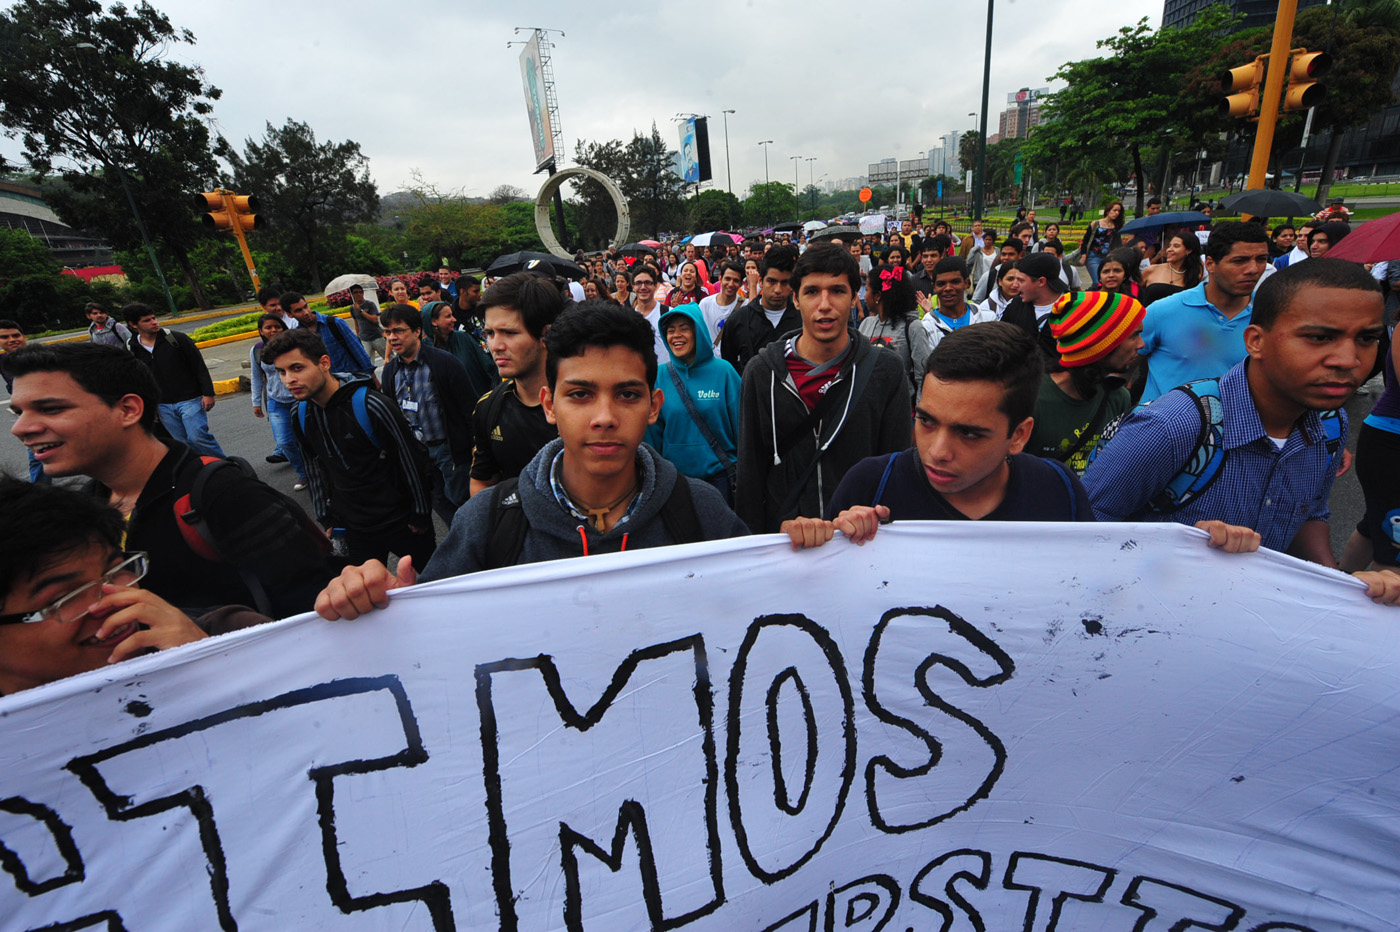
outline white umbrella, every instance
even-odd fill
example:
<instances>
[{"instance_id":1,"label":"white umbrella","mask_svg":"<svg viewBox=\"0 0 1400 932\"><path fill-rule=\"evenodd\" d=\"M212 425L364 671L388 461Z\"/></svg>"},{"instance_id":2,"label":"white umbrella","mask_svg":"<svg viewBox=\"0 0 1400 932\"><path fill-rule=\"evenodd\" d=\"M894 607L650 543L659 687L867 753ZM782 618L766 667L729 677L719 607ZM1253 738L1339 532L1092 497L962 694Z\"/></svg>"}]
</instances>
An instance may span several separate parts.
<instances>
[{"instance_id":1,"label":"white umbrella","mask_svg":"<svg viewBox=\"0 0 1400 932\"><path fill-rule=\"evenodd\" d=\"M816 220L812 220L803 224L803 230L809 233L813 231L825 228L828 225L824 222Z\"/></svg>"},{"instance_id":2,"label":"white umbrella","mask_svg":"<svg viewBox=\"0 0 1400 932\"><path fill-rule=\"evenodd\" d=\"M713 232L708 232L697 235L690 240L690 243L698 247L717 245L735 245L738 241L733 235L718 231Z\"/></svg>"},{"instance_id":3,"label":"white umbrella","mask_svg":"<svg viewBox=\"0 0 1400 932\"><path fill-rule=\"evenodd\" d=\"M351 286L357 284L362 285L366 290L377 289L377 280L372 276L364 274L351 273L338 276L325 285L324 294L330 294L347 289Z\"/></svg>"}]
</instances>

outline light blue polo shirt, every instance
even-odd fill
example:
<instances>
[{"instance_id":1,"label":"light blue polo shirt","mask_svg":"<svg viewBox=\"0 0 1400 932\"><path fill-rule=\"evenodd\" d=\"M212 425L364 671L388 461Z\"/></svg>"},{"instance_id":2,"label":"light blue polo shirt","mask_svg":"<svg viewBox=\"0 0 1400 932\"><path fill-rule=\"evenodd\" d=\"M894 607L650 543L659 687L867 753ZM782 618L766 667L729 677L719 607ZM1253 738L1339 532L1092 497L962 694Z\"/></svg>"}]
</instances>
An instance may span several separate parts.
<instances>
[{"instance_id":1,"label":"light blue polo shirt","mask_svg":"<svg viewBox=\"0 0 1400 932\"><path fill-rule=\"evenodd\" d=\"M1142 402L1151 401L1178 386L1196 380L1220 377L1247 356L1242 333L1249 326L1252 314L1252 302L1232 318L1227 318L1205 298L1206 283L1202 283L1195 287L1156 301L1147 308L1143 332L1144 348L1140 353L1149 357L1149 371Z\"/></svg>"}]
</instances>

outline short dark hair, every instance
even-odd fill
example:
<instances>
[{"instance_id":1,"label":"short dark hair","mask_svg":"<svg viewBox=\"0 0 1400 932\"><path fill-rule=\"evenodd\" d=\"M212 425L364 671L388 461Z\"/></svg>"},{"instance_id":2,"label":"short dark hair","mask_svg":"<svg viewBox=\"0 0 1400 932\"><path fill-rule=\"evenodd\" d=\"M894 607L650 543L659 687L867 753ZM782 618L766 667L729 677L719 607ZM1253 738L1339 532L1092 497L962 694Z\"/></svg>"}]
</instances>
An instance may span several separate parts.
<instances>
[{"instance_id":1,"label":"short dark hair","mask_svg":"<svg viewBox=\"0 0 1400 932\"><path fill-rule=\"evenodd\" d=\"M1271 232L1271 236L1277 238L1284 230L1292 230L1296 231L1295 225L1290 223L1281 223L1273 228Z\"/></svg>"},{"instance_id":2,"label":"short dark hair","mask_svg":"<svg viewBox=\"0 0 1400 932\"><path fill-rule=\"evenodd\" d=\"M17 322L9 319L0 320L0 330L16 330L22 335L26 335L26 330Z\"/></svg>"},{"instance_id":3,"label":"short dark hair","mask_svg":"<svg viewBox=\"0 0 1400 932\"><path fill-rule=\"evenodd\" d=\"M721 279L726 271L734 271L739 275L741 280L744 278L744 270L738 263L732 260L725 260L719 264L716 274L716 280Z\"/></svg>"},{"instance_id":4,"label":"short dark hair","mask_svg":"<svg viewBox=\"0 0 1400 932\"><path fill-rule=\"evenodd\" d=\"M1268 231L1258 224L1235 221L1224 221L1213 225L1209 238L1205 246L1206 257L1217 263L1228 255L1236 243L1269 245Z\"/></svg>"},{"instance_id":5,"label":"short dark hair","mask_svg":"<svg viewBox=\"0 0 1400 932\"><path fill-rule=\"evenodd\" d=\"M1340 221L1329 221L1317 225L1309 232L1308 241L1310 245L1318 234L1324 235L1330 245L1334 246L1351 232L1350 224Z\"/></svg>"},{"instance_id":6,"label":"short dark hair","mask_svg":"<svg viewBox=\"0 0 1400 932\"><path fill-rule=\"evenodd\" d=\"M420 291L425 288L430 288L441 291L441 284L435 277L423 277L417 282L417 286Z\"/></svg>"},{"instance_id":7,"label":"short dark hair","mask_svg":"<svg viewBox=\"0 0 1400 932\"><path fill-rule=\"evenodd\" d=\"M1362 265L1342 259L1324 257L1292 264L1267 278L1258 288L1254 296L1250 323L1269 331L1302 289L1309 286L1377 293L1381 293L1380 285Z\"/></svg>"},{"instance_id":8,"label":"short dark hair","mask_svg":"<svg viewBox=\"0 0 1400 932\"><path fill-rule=\"evenodd\" d=\"M481 284L480 279L474 275L462 274L457 280L460 292Z\"/></svg>"},{"instance_id":9,"label":"short dark hair","mask_svg":"<svg viewBox=\"0 0 1400 932\"><path fill-rule=\"evenodd\" d=\"M659 284L661 280L660 271L656 266L648 262L641 262L632 267L628 267L626 272L630 286L633 283L636 275L643 272L651 275L655 283Z\"/></svg>"},{"instance_id":10,"label":"short dark hair","mask_svg":"<svg viewBox=\"0 0 1400 932\"><path fill-rule=\"evenodd\" d=\"M483 319L487 311L494 307L508 307L518 312L525 328L534 338L539 339L554 322L564 307L564 302L558 288L548 281L528 272L518 272L499 279L483 294L479 312Z\"/></svg>"},{"instance_id":11,"label":"short dark hair","mask_svg":"<svg viewBox=\"0 0 1400 932\"><path fill-rule=\"evenodd\" d=\"M960 256L944 256L935 264L932 274L935 279L940 275L957 272L962 275L965 279L969 278L967 264Z\"/></svg>"},{"instance_id":12,"label":"short dark hair","mask_svg":"<svg viewBox=\"0 0 1400 932\"><path fill-rule=\"evenodd\" d=\"M86 303L84 311L85 315L90 314L95 310L105 312L105 308L100 303L91 301Z\"/></svg>"},{"instance_id":13,"label":"short dark hair","mask_svg":"<svg viewBox=\"0 0 1400 932\"><path fill-rule=\"evenodd\" d=\"M85 391L98 397L112 408L126 395L136 395L142 400L144 408L140 424L149 432L154 428L160 400L160 391L150 368L127 350L112 346L77 342L61 344L35 344L3 356L5 371L13 380L35 372L55 372L67 374Z\"/></svg>"},{"instance_id":14,"label":"short dark hair","mask_svg":"<svg viewBox=\"0 0 1400 932\"><path fill-rule=\"evenodd\" d=\"M363 285L357 283L349 286L348 291L352 293L356 291L363 293L364 290Z\"/></svg>"},{"instance_id":15,"label":"short dark hair","mask_svg":"<svg viewBox=\"0 0 1400 932\"><path fill-rule=\"evenodd\" d=\"M937 234L923 241L920 251L925 252L931 249L937 251L942 255L946 256L952 248L952 242L949 236L942 234Z\"/></svg>"},{"instance_id":16,"label":"short dark hair","mask_svg":"<svg viewBox=\"0 0 1400 932\"><path fill-rule=\"evenodd\" d=\"M1043 364L1034 339L1020 326L1002 321L990 321L959 329L943 337L927 359L923 373L943 382L989 381L1000 385L1004 391L997 408L1009 419L1009 432L1033 414L1043 374Z\"/></svg>"},{"instance_id":17,"label":"short dark hair","mask_svg":"<svg viewBox=\"0 0 1400 932\"><path fill-rule=\"evenodd\" d=\"M280 290L269 286L266 286L258 290L256 298L260 306L264 306L270 301L274 299L280 300L282 294Z\"/></svg>"},{"instance_id":18,"label":"short dark hair","mask_svg":"<svg viewBox=\"0 0 1400 932\"><path fill-rule=\"evenodd\" d=\"M145 317L154 314L154 310L144 303L138 302L132 302L122 306L121 313L124 321L128 324L134 324Z\"/></svg>"},{"instance_id":19,"label":"short dark hair","mask_svg":"<svg viewBox=\"0 0 1400 932\"><path fill-rule=\"evenodd\" d=\"M288 352L301 351L311 362L318 362L321 358L329 355L324 342L319 335L313 333L306 329L297 328L288 330L276 336L267 343L261 355L261 361L269 365L275 365L275 360Z\"/></svg>"},{"instance_id":20,"label":"short dark hair","mask_svg":"<svg viewBox=\"0 0 1400 932\"><path fill-rule=\"evenodd\" d=\"M800 256L792 268L791 283L792 289L796 292L803 278L812 274L825 274L845 277L849 283L853 293L859 292L861 285L859 265L857 261L844 246L827 242L811 245Z\"/></svg>"},{"instance_id":21,"label":"short dark hair","mask_svg":"<svg viewBox=\"0 0 1400 932\"><path fill-rule=\"evenodd\" d=\"M618 304L591 298L575 304L559 316L545 337L546 351L546 379L551 392L556 385L560 359L581 356L589 348L608 348L619 346L636 351L645 365L647 384L654 387L658 368L653 330L646 318L635 311Z\"/></svg>"},{"instance_id":22,"label":"short dark hair","mask_svg":"<svg viewBox=\"0 0 1400 932\"><path fill-rule=\"evenodd\" d=\"M421 311L409 305L393 302L381 311L381 325L386 328L392 323L401 323L407 326L410 330L421 331L423 319ZM435 304L442 304L442 302L435 302Z\"/></svg>"},{"instance_id":23,"label":"short dark hair","mask_svg":"<svg viewBox=\"0 0 1400 932\"><path fill-rule=\"evenodd\" d=\"M0 478L0 523L7 531L0 539L0 601L4 600L19 581L33 577L53 558L71 553L90 545L104 545L114 551L121 551L125 527L123 516L105 500L79 491L47 483L32 483L6 476Z\"/></svg>"},{"instance_id":24,"label":"short dark hair","mask_svg":"<svg viewBox=\"0 0 1400 932\"><path fill-rule=\"evenodd\" d=\"M1034 231L1034 227L1028 222L1023 220L1013 223L1009 231L1009 236L1015 238L1020 233L1024 231Z\"/></svg>"},{"instance_id":25,"label":"short dark hair","mask_svg":"<svg viewBox=\"0 0 1400 932\"><path fill-rule=\"evenodd\" d=\"M780 245L767 250L762 257L759 271L761 277L766 276L766 272L771 269L793 273L800 255L798 248L788 245Z\"/></svg>"},{"instance_id":26,"label":"short dark hair","mask_svg":"<svg viewBox=\"0 0 1400 932\"><path fill-rule=\"evenodd\" d=\"M1156 205L1160 206L1162 202L1161 198L1154 196L1146 201L1146 206L1151 206Z\"/></svg>"},{"instance_id":27,"label":"short dark hair","mask_svg":"<svg viewBox=\"0 0 1400 932\"><path fill-rule=\"evenodd\" d=\"M1011 235L1000 243L998 250L1006 248L1009 246L1015 249L1018 254L1023 254L1025 250L1025 244L1019 239Z\"/></svg>"},{"instance_id":28,"label":"short dark hair","mask_svg":"<svg viewBox=\"0 0 1400 932\"><path fill-rule=\"evenodd\" d=\"M280 297L281 310L289 312L292 305L304 300L304 296L296 292L288 291L282 293Z\"/></svg>"},{"instance_id":29,"label":"short dark hair","mask_svg":"<svg viewBox=\"0 0 1400 932\"><path fill-rule=\"evenodd\" d=\"M1049 237L1042 244L1042 251L1053 251L1058 255L1062 256L1064 252L1064 246L1061 240L1057 237Z\"/></svg>"}]
</instances>

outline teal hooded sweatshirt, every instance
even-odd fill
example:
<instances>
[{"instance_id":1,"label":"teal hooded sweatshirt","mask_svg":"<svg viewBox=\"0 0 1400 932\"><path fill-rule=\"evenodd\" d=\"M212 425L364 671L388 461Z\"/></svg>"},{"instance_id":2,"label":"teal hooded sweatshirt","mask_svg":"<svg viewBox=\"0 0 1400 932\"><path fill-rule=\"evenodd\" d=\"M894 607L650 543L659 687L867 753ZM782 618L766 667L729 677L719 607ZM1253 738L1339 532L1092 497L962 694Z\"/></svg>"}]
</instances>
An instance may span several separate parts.
<instances>
[{"instance_id":1,"label":"teal hooded sweatshirt","mask_svg":"<svg viewBox=\"0 0 1400 932\"><path fill-rule=\"evenodd\" d=\"M741 378L730 363L715 356L712 339L698 305L691 303L664 312L658 324L663 337L668 318L682 314L692 321L696 331L694 359L689 366L679 361L667 345L670 361L660 365L655 387L663 391L664 401L656 424L648 428L645 440L684 475L699 479L723 476L726 471L679 396L670 370L678 374L695 406L732 463L737 461L737 448Z\"/></svg>"}]
</instances>

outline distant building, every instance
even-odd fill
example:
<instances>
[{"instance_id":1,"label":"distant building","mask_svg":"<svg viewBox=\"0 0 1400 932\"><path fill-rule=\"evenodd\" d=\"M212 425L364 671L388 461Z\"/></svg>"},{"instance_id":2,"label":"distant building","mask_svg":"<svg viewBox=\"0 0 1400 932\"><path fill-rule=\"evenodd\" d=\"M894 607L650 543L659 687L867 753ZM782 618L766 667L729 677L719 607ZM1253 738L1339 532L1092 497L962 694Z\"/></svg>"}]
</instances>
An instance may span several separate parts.
<instances>
[{"instance_id":1,"label":"distant building","mask_svg":"<svg viewBox=\"0 0 1400 932\"><path fill-rule=\"evenodd\" d=\"M1031 128L1039 124L1041 110L1039 99L1049 94L1049 88L1036 89L1024 88L1007 95L1008 108L1000 114L997 134L994 140L1026 138Z\"/></svg>"},{"instance_id":2,"label":"distant building","mask_svg":"<svg viewBox=\"0 0 1400 932\"><path fill-rule=\"evenodd\" d=\"M1181 28L1191 24L1202 10L1217 3L1224 3L1234 14L1244 14L1245 19L1237 28L1241 30L1271 25L1277 16L1278 0L1165 0L1163 13L1162 28ZM1328 0L1298 0L1296 9L1300 12L1308 7L1325 4Z\"/></svg>"},{"instance_id":3,"label":"distant building","mask_svg":"<svg viewBox=\"0 0 1400 932\"><path fill-rule=\"evenodd\" d=\"M960 150L963 133L957 129L944 135L941 140L941 144L944 154L946 173L951 176L958 175L961 171Z\"/></svg>"},{"instance_id":4,"label":"distant building","mask_svg":"<svg viewBox=\"0 0 1400 932\"><path fill-rule=\"evenodd\" d=\"M64 224L43 200L40 189L35 186L11 181L0 181L0 225L13 229L22 229L48 246L57 261L64 266L73 267L110 266L113 262L113 252L110 246L94 236L75 230Z\"/></svg>"}]
</instances>

